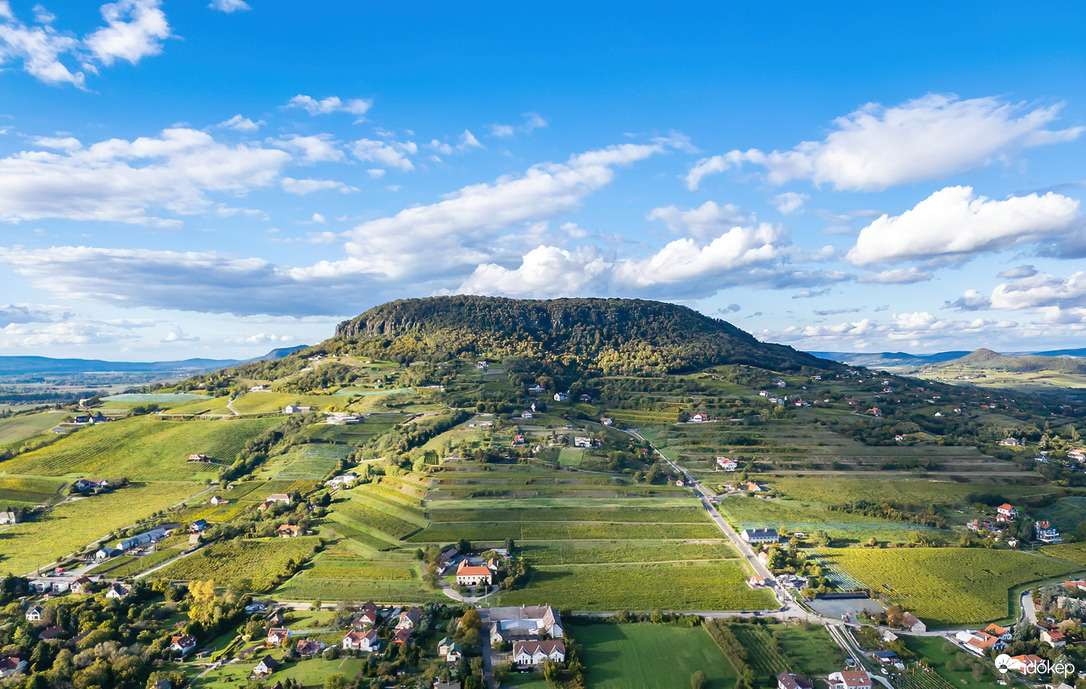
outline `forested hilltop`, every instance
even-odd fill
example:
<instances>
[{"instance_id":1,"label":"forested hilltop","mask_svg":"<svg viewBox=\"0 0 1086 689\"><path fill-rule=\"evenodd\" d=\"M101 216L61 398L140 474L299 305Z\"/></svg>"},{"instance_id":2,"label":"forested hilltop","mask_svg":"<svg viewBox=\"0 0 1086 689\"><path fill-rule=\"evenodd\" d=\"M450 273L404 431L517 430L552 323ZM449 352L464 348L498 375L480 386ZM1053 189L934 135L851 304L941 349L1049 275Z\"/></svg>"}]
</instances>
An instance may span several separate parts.
<instances>
[{"instance_id":1,"label":"forested hilltop","mask_svg":"<svg viewBox=\"0 0 1086 689\"><path fill-rule=\"evenodd\" d=\"M606 374L678 373L723 364L742 364L774 370L793 371L805 366L820 369L838 369L839 365L781 345L761 343L751 335L728 323L675 304L629 299L590 299L524 300L475 296L446 296L399 300L378 306L338 326L336 337L320 346L330 352L353 352L403 362L419 359L446 359L469 353L505 356L516 355L546 358L585 370L594 369Z\"/></svg>"}]
</instances>

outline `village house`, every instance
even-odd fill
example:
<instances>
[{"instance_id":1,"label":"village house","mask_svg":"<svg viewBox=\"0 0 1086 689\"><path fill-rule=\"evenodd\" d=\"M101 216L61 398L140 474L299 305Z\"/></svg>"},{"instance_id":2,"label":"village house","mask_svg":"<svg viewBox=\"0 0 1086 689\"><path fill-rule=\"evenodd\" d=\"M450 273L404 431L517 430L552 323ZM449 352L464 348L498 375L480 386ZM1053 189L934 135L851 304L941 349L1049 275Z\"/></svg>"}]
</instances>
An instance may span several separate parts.
<instances>
[{"instance_id":1,"label":"village house","mask_svg":"<svg viewBox=\"0 0 1086 689\"><path fill-rule=\"evenodd\" d=\"M565 661L565 644L560 638L540 641L517 641L513 643L512 656L514 663L521 667L539 666L548 660L560 663Z\"/></svg>"},{"instance_id":2,"label":"village house","mask_svg":"<svg viewBox=\"0 0 1086 689\"><path fill-rule=\"evenodd\" d=\"M707 414L699 412L691 415L689 421L692 423L704 423L709 421L709 417Z\"/></svg>"},{"instance_id":3,"label":"village house","mask_svg":"<svg viewBox=\"0 0 1086 689\"><path fill-rule=\"evenodd\" d=\"M58 641L64 629L57 625L52 625L40 631L38 635L39 640L48 642L51 641Z\"/></svg>"},{"instance_id":4,"label":"village house","mask_svg":"<svg viewBox=\"0 0 1086 689\"><path fill-rule=\"evenodd\" d=\"M767 543L779 543L779 533L774 529L744 529L741 534L742 539L748 544Z\"/></svg>"},{"instance_id":5,"label":"village house","mask_svg":"<svg viewBox=\"0 0 1086 689\"><path fill-rule=\"evenodd\" d=\"M283 410L283 414L290 414L305 413L311 410L311 406L286 405Z\"/></svg>"},{"instance_id":6,"label":"village house","mask_svg":"<svg viewBox=\"0 0 1086 689\"><path fill-rule=\"evenodd\" d=\"M86 593L92 583L91 579L85 576L81 576L73 581L71 584L71 591L75 593Z\"/></svg>"},{"instance_id":7,"label":"village house","mask_svg":"<svg viewBox=\"0 0 1086 689\"><path fill-rule=\"evenodd\" d=\"M121 583L115 582L109 586L106 595L107 599L115 599L117 600L122 599L130 594L130 588Z\"/></svg>"},{"instance_id":8,"label":"village house","mask_svg":"<svg viewBox=\"0 0 1086 689\"><path fill-rule=\"evenodd\" d=\"M327 481L326 485L333 488L341 487L345 487L358 480L359 476L355 472L351 472L335 477Z\"/></svg>"},{"instance_id":9,"label":"village house","mask_svg":"<svg viewBox=\"0 0 1086 689\"><path fill-rule=\"evenodd\" d=\"M1000 440L998 444L1001 446L1012 447L1017 447L1023 445L1017 438L1009 437L1002 440Z\"/></svg>"},{"instance_id":10,"label":"village house","mask_svg":"<svg viewBox=\"0 0 1086 689\"><path fill-rule=\"evenodd\" d=\"M34 605L26 610L25 615L26 620L32 622L41 621L44 611L42 607Z\"/></svg>"},{"instance_id":11,"label":"village house","mask_svg":"<svg viewBox=\"0 0 1086 689\"><path fill-rule=\"evenodd\" d=\"M778 689L813 689L813 682L809 679L796 674L785 672L781 672L777 677L777 685Z\"/></svg>"},{"instance_id":12,"label":"village house","mask_svg":"<svg viewBox=\"0 0 1086 689\"><path fill-rule=\"evenodd\" d=\"M266 499L258 508L260 510L265 510L278 504L290 505L292 501L290 495L283 493L270 494Z\"/></svg>"},{"instance_id":13,"label":"village house","mask_svg":"<svg viewBox=\"0 0 1086 689\"><path fill-rule=\"evenodd\" d=\"M524 435L518 434L513 437L512 444L514 446L522 446L526 444L526 440Z\"/></svg>"},{"instance_id":14,"label":"village house","mask_svg":"<svg viewBox=\"0 0 1086 689\"><path fill-rule=\"evenodd\" d=\"M23 673L27 666L27 661L16 657L8 657L0 658L0 679L5 679L19 675Z\"/></svg>"},{"instance_id":15,"label":"village house","mask_svg":"<svg viewBox=\"0 0 1086 689\"><path fill-rule=\"evenodd\" d=\"M910 612L905 612L903 616L903 627L914 632L927 632L926 626L920 619Z\"/></svg>"},{"instance_id":16,"label":"village house","mask_svg":"<svg viewBox=\"0 0 1086 689\"><path fill-rule=\"evenodd\" d=\"M1062 539L1058 530L1051 526L1050 522L1046 520L1039 520L1034 524L1036 540L1043 543L1050 544L1061 543Z\"/></svg>"},{"instance_id":17,"label":"village house","mask_svg":"<svg viewBox=\"0 0 1086 689\"><path fill-rule=\"evenodd\" d=\"M209 501L211 505L216 506L227 504L230 501L217 495L212 497Z\"/></svg>"},{"instance_id":18,"label":"village house","mask_svg":"<svg viewBox=\"0 0 1086 689\"><path fill-rule=\"evenodd\" d=\"M278 527L277 531L279 538L290 538L299 536L301 533L301 527L297 525L283 524Z\"/></svg>"},{"instance_id":19,"label":"village house","mask_svg":"<svg viewBox=\"0 0 1086 689\"><path fill-rule=\"evenodd\" d=\"M554 401L559 402L564 402L569 400L569 392L556 392L553 396Z\"/></svg>"},{"instance_id":20,"label":"village house","mask_svg":"<svg viewBox=\"0 0 1086 689\"><path fill-rule=\"evenodd\" d=\"M380 642L376 631L372 630L365 632L357 630L352 630L345 635L342 641L342 646L344 650L354 650L366 652L377 652L380 648Z\"/></svg>"},{"instance_id":21,"label":"village house","mask_svg":"<svg viewBox=\"0 0 1086 689\"><path fill-rule=\"evenodd\" d=\"M608 417L601 417L600 419L600 423L605 426L609 426L608 427L613 425L613 419L612 419Z\"/></svg>"},{"instance_id":22,"label":"village house","mask_svg":"<svg viewBox=\"0 0 1086 689\"><path fill-rule=\"evenodd\" d=\"M590 437L580 436L575 436L573 439L573 446L576 448L592 448L592 440Z\"/></svg>"},{"instance_id":23,"label":"village house","mask_svg":"<svg viewBox=\"0 0 1086 689\"><path fill-rule=\"evenodd\" d=\"M1040 640L1053 648L1060 648L1066 646L1066 639L1065 635L1058 631L1052 630L1041 630L1040 635Z\"/></svg>"},{"instance_id":24,"label":"village house","mask_svg":"<svg viewBox=\"0 0 1086 689\"><path fill-rule=\"evenodd\" d=\"M186 655L196 648L197 640L193 635L179 635L172 637L171 642L170 650L182 655Z\"/></svg>"},{"instance_id":25,"label":"village house","mask_svg":"<svg viewBox=\"0 0 1086 689\"><path fill-rule=\"evenodd\" d=\"M319 653L324 650L326 644L322 641L313 639L304 639L297 643L295 648L298 655L304 658L316 656Z\"/></svg>"},{"instance_id":26,"label":"village house","mask_svg":"<svg viewBox=\"0 0 1086 689\"><path fill-rule=\"evenodd\" d=\"M253 674L259 677L268 676L274 673L279 667L281 664L269 655L266 656L254 667Z\"/></svg>"},{"instance_id":27,"label":"village house","mask_svg":"<svg viewBox=\"0 0 1086 689\"><path fill-rule=\"evenodd\" d=\"M477 586L481 584L492 585L493 574L489 568L485 566L472 566L466 559L461 561L456 571L457 585L462 586Z\"/></svg>"},{"instance_id":28,"label":"village house","mask_svg":"<svg viewBox=\"0 0 1086 689\"><path fill-rule=\"evenodd\" d=\"M73 485L73 489L79 492L83 492L105 488L109 486L108 480L104 479L94 479L80 478Z\"/></svg>"},{"instance_id":29,"label":"village house","mask_svg":"<svg viewBox=\"0 0 1086 689\"><path fill-rule=\"evenodd\" d=\"M280 646L290 638L290 630L285 628L271 628L268 632L266 639L266 644L269 646Z\"/></svg>"},{"instance_id":30,"label":"village house","mask_svg":"<svg viewBox=\"0 0 1086 689\"><path fill-rule=\"evenodd\" d=\"M1012 631L995 623L991 623L984 631L989 634L998 638L1003 641L1010 641L1012 638Z\"/></svg>"},{"instance_id":31,"label":"village house","mask_svg":"<svg viewBox=\"0 0 1086 689\"><path fill-rule=\"evenodd\" d=\"M392 643L402 645L408 644L412 642L412 630L407 628L400 629L397 629L393 635L392 639Z\"/></svg>"},{"instance_id":32,"label":"village house","mask_svg":"<svg viewBox=\"0 0 1086 689\"><path fill-rule=\"evenodd\" d=\"M997 507L996 521L1004 522L1015 521L1018 517L1018 510L1008 503L1005 503Z\"/></svg>"},{"instance_id":33,"label":"village house","mask_svg":"<svg viewBox=\"0 0 1086 689\"><path fill-rule=\"evenodd\" d=\"M489 619L491 620L490 641L492 645L519 640L526 640L550 638L563 638L564 630L560 614L551 606L516 606L491 608L489 612Z\"/></svg>"},{"instance_id":34,"label":"village house","mask_svg":"<svg viewBox=\"0 0 1086 689\"><path fill-rule=\"evenodd\" d=\"M1067 456L1069 460L1081 462L1086 462L1086 450L1079 448L1075 448L1068 451Z\"/></svg>"},{"instance_id":35,"label":"village house","mask_svg":"<svg viewBox=\"0 0 1086 689\"><path fill-rule=\"evenodd\" d=\"M749 492L754 493L767 492L768 490L765 486L753 481L749 481L740 485L740 489Z\"/></svg>"},{"instance_id":36,"label":"village house","mask_svg":"<svg viewBox=\"0 0 1086 689\"><path fill-rule=\"evenodd\" d=\"M413 607L401 612L396 627L397 630L409 630L417 627L422 617L422 609Z\"/></svg>"},{"instance_id":37,"label":"village house","mask_svg":"<svg viewBox=\"0 0 1086 689\"><path fill-rule=\"evenodd\" d=\"M16 512L8 510L9 511L0 511L0 525L7 525L14 524L18 523L18 515Z\"/></svg>"},{"instance_id":38,"label":"village house","mask_svg":"<svg viewBox=\"0 0 1086 689\"><path fill-rule=\"evenodd\" d=\"M1012 671L1022 674L1033 674L1036 667L1044 662L1044 659L1036 655L1030 654L1013 656L1007 664L1007 668Z\"/></svg>"},{"instance_id":39,"label":"village house","mask_svg":"<svg viewBox=\"0 0 1086 689\"><path fill-rule=\"evenodd\" d=\"M828 677L829 689L872 689L872 681L870 676L866 671L860 670L849 670L845 671L831 673Z\"/></svg>"},{"instance_id":40,"label":"village house","mask_svg":"<svg viewBox=\"0 0 1086 689\"><path fill-rule=\"evenodd\" d=\"M363 605L358 615L352 621L352 626L359 630L371 628L377 625L378 617L378 611L374 602L371 600Z\"/></svg>"},{"instance_id":41,"label":"village house","mask_svg":"<svg viewBox=\"0 0 1086 689\"><path fill-rule=\"evenodd\" d=\"M461 646L447 637L443 637L439 642L438 647L438 655L449 663L457 663L463 656L463 650Z\"/></svg>"},{"instance_id":42,"label":"village house","mask_svg":"<svg viewBox=\"0 0 1086 689\"><path fill-rule=\"evenodd\" d=\"M979 656L985 657L989 650L994 650L998 651L1002 650L1006 647L1006 643L997 637L982 631L961 631L954 636L963 646L967 650Z\"/></svg>"},{"instance_id":43,"label":"village house","mask_svg":"<svg viewBox=\"0 0 1086 689\"><path fill-rule=\"evenodd\" d=\"M716 459L717 466L721 469L727 472L733 472L737 470L738 466L738 462L729 458L718 456Z\"/></svg>"},{"instance_id":44,"label":"village house","mask_svg":"<svg viewBox=\"0 0 1086 689\"><path fill-rule=\"evenodd\" d=\"M204 453L193 453L188 456L187 461L197 463L210 463L211 459Z\"/></svg>"},{"instance_id":45,"label":"village house","mask_svg":"<svg viewBox=\"0 0 1086 689\"><path fill-rule=\"evenodd\" d=\"M208 522L204 519L198 519L189 524L189 529L190 533L201 533L206 530L209 526Z\"/></svg>"}]
</instances>

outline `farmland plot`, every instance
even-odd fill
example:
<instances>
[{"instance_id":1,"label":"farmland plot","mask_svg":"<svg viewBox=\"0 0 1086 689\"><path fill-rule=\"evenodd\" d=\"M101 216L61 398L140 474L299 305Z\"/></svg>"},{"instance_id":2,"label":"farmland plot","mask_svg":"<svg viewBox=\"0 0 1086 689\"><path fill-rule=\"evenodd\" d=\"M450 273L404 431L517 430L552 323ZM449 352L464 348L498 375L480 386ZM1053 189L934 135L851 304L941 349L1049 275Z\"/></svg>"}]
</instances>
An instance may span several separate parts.
<instances>
[{"instance_id":1,"label":"farmland plot","mask_svg":"<svg viewBox=\"0 0 1086 689\"><path fill-rule=\"evenodd\" d=\"M251 590L258 592L270 590L287 570L288 561L301 562L312 556L319 540L315 537L295 537L297 538L247 539L240 542L226 541L213 543L191 555L174 563L155 573L155 577L175 581L205 580L213 579L219 587L249 581Z\"/></svg>"}]
</instances>

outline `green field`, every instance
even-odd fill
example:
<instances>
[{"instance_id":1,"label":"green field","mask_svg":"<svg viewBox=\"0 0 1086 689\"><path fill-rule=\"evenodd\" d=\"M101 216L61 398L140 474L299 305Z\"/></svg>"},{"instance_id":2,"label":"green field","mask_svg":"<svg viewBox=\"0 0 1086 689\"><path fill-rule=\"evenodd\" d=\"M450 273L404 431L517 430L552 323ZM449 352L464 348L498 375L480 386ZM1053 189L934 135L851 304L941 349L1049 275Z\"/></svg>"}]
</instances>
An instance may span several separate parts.
<instances>
[{"instance_id":1,"label":"green field","mask_svg":"<svg viewBox=\"0 0 1086 689\"><path fill-rule=\"evenodd\" d=\"M249 590L257 592L269 591L286 569L288 560L301 561L309 558L317 545L318 538L313 537L250 539L238 541L225 541L213 543L155 573L154 577L175 581L182 581L214 579L217 585L223 586L249 581Z\"/></svg>"},{"instance_id":2,"label":"green field","mask_svg":"<svg viewBox=\"0 0 1086 689\"><path fill-rule=\"evenodd\" d=\"M153 403L166 406L198 400L210 400L207 395L192 393L123 393L102 398L102 402L108 406L109 403L131 403L144 404Z\"/></svg>"},{"instance_id":3,"label":"green field","mask_svg":"<svg viewBox=\"0 0 1086 689\"><path fill-rule=\"evenodd\" d=\"M891 601L913 612L930 625L945 626L980 623L1006 618L1010 613L1007 591L1022 583L1058 576L1073 571L1074 567L1049 558L1016 551L979 549L939 548L862 549L819 549L825 558L870 588L873 595L887 595Z\"/></svg>"},{"instance_id":4,"label":"green field","mask_svg":"<svg viewBox=\"0 0 1086 689\"><path fill-rule=\"evenodd\" d=\"M59 411L47 411L37 413L20 415L0 420L0 446L17 443L46 432L57 425L64 418L72 415Z\"/></svg>"},{"instance_id":5,"label":"green field","mask_svg":"<svg viewBox=\"0 0 1086 689\"><path fill-rule=\"evenodd\" d=\"M50 446L19 456L0 465L0 470L12 473L54 476L88 476L127 477L132 480L197 479L216 475L220 467L215 464L190 463L185 460L189 454L201 452L220 462L231 463L247 441L278 423L278 419L242 419L175 421L160 420L154 417L138 417L87 428Z\"/></svg>"},{"instance_id":6,"label":"green field","mask_svg":"<svg viewBox=\"0 0 1086 689\"><path fill-rule=\"evenodd\" d=\"M587 684L594 689L689 689L691 675L699 669L706 674L709 689L732 689L737 679L736 673L704 629L664 625L638 624L600 624L570 626L568 632L582 647L582 659L585 666Z\"/></svg>"},{"instance_id":7,"label":"green field","mask_svg":"<svg viewBox=\"0 0 1086 689\"><path fill-rule=\"evenodd\" d=\"M540 544L525 544L521 546L523 556L534 565L554 565L657 562L718 560L736 558L736 553L727 542L721 541L710 543L690 543L670 541L646 541L642 542L614 541L609 543L595 544L560 542Z\"/></svg>"},{"instance_id":8,"label":"green field","mask_svg":"<svg viewBox=\"0 0 1086 689\"><path fill-rule=\"evenodd\" d=\"M67 481L53 478L0 475L0 508L16 506L31 506L49 503L60 497L61 489L66 485Z\"/></svg>"},{"instance_id":9,"label":"green field","mask_svg":"<svg viewBox=\"0 0 1086 689\"><path fill-rule=\"evenodd\" d=\"M1047 555L1074 563L1076 565L1086 568L1086 543L1067 543L1041 547L1041 551Z\"/></svg>"},{"instance_id":10,"label":"green field","mask_svg":"<svg viewBox=\"0 0 1086 689\"><path fill-rule=\"evenodd\" d=\"M963 670L948 670L947 664L951 657L965 652L957 649L944 639L936 637L905 636L904 640L907 648L925 661L940 676L953 686L968 689L999 689L1000 685L990 676L978 681L972 677L971 671Z\"/></svg>"},{"instance_id":11,"label":"green field","mask_svg":"<svg viewBox=\"0 0 1086 689\"><path fill-rule=\"evenodd\" d=\"M571 566L539 566L527 588L501 594L502 605L533 604L547 604L584 611L653 610L747 610L775 608L777 604L769 590L752 590L744 583L748 575L738 559L710 563L642 564Z\"/></svg>"},{"instance_id":12,"label":"green field","mask_svg":"<svg viewBox=\"0 0 1086 689\"><path fill-rule=\"evenodd\" d=\"M135 484L100 496L78 499L58 505L36 521L0 528L0 570L20 574L73 553L114 530L150 516L198 492L200 488L189 483L155 483L151 484Z\"/></svg>"}]
</instances>

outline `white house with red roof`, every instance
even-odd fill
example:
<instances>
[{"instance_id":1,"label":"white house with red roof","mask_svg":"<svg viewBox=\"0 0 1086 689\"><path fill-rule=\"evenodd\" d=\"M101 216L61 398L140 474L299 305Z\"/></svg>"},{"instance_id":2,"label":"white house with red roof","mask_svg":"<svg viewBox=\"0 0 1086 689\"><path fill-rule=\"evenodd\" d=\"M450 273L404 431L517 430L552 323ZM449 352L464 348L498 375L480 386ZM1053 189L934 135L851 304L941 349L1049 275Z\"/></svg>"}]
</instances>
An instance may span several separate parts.
<instances>
[{"instance_id":1,"label":"white house with red roof","mask_svg":"<svg viewBox=\"0 0 1086 689\"><path fill-rule=\"evenodd\" d=\"M872 679L868 672L861 670L848 670L844 671L831 673L828 678L829 689L872 689Z\"/></svg>"},{"instance_id":2,"label":"white house with red roof","mask_svg":"<svg viewBox=\"0 0 1086 689\"><path fill-rule=\"evenodd\" d=\"M1019 517L1017 509L1007 502L997 507L996 516L997 521L1007 522L1016 520Z\"/></svg>"}]
</instances>

